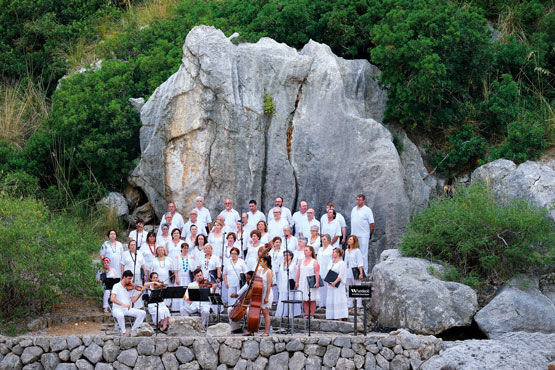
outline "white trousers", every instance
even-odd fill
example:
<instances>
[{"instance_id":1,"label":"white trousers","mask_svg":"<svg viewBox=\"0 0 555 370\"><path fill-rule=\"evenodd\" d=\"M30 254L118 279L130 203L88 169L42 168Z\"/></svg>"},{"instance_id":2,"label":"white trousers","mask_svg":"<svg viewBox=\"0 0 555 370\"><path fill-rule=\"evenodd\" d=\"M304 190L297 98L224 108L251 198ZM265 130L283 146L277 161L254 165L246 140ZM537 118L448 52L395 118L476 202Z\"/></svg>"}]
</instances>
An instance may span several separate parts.
<instances>
[{"instance_id":1,"label":"white trousers","mask_svg":"<svg viewBox=\"0 0 555 370\"><path fill-rule=\"evenodd\" d=\"M111 290L105 290L103 296L103 308L109 308L109 299L111 294Z\"/></svg>"},{"instance_id":2,"label":"white trousers","mask_svg":"<svg viewBox=\"0 0 555 370\"><path fill-rule=\"evenodd\" d=\"M131 330L136 329L144 320L147 313L143 310L135 308L127 309L123 308L113 308L112 313L114 318L116 318L121 332L125 334L125 321L124 316L130 316L135 317L135 320Z\"/></svg>"},{"instance_id":3,"label":"white trousers","mask_svg":"<svg viewBox=\"0 0 555 370\"><path fill-rule=\"evenodd\" d=\"M369 241L370 235L357 235L358 241L359 239L360 250L362 255L363 263L363 267L366 274L368 275L368 261Z\"/></svg>"},{"instance_id":4,"label":"white trousers","mask_svg":"<svg viewBox=\"0 0 555 370\"><path fill-rule=\"evenodd\" d=\"M194 313L201 313L201 323L202 327L206 330L208 326L208 322L210 314L210 306L206 304L200 305L199 302L194 302L190 304L186 302L181 305L180 311L180 315L185 317L189 316Z\"/></svg>"},{"instance_id":5,"label":"white trousers","mask_svg":"<svg viewBox=\"0 0 555 370\"><path fill-rule=\"evenodd\" d=\"M149 314L151 315L153 323L155 323L156 319L156 317L158 317L158 321L159 323L163 322L165 318L167 318L171 317L170 311L163 301L162 302L158 304L158 313L157 310L157 305L155 304L149 304L148 307Z\"/></svg>"}]
</instances>

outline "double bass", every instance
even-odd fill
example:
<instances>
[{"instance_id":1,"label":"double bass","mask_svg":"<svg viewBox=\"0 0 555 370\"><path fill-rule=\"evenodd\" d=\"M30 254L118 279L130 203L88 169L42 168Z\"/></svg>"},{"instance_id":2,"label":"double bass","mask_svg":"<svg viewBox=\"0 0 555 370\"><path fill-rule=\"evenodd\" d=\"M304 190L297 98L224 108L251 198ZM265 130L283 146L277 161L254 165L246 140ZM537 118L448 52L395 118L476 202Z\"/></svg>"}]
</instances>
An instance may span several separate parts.
<instances>
[{"instance_id":1,"label":"double bass","mask_svg":"<svg viewBox=\"0 0 555 370\"><path fill-rule=\"evenodd\" d=\"M260 263L258 262L254 271L253 277L249 283L249 287L238 299L229 315L230 319L236 322L242 319L248 311L247 324L247 330L252 333L259 331L260 314L263 297L263 279L259 276L256 273Z\"/></svg>"}]
</instances>

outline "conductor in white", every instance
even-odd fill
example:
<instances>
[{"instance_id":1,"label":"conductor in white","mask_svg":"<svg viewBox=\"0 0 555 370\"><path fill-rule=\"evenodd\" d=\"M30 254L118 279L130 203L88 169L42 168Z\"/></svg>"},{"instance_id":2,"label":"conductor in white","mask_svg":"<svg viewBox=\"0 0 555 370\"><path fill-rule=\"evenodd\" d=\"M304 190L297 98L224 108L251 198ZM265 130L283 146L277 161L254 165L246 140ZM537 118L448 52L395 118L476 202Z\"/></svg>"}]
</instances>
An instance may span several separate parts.
<instances>
[{"instance_id":1,"label":"conductor in white","mask_svg":"<svg viewBox=\"0 0 555 370\"><path fill-rule=\"evenodd\" d=\"M210 313L210 302L192 302L189 298L189 289L199 289L199 284L204 280L203 273L201 269L196 269L194 272L194 281L190 283L184 297L186 304L183 304L180 309L180 316L189 316L193 313L200 312L201 316L201 323L202 327L206 330L208 326L208 322Z\"/></svg>"},{"instance_id":2,"label":"conductor in white","mask_svg":"<svg viewBox=\"0 0 555 370\"><path fill-rule=\"evenodd\" d=\"M362 253L364 269L367 274L368 272L368 254L369 242L375 227L373 214L370 208L365 205L366 198L364 194L359 194L356 198L356 206L352 209L351 216L351 234L356 235L359 241L360 249Z\"/></svg>"},{"instance_id":3,"label":"conductor in white","mask_svg":"<svg viewBox=\"0 0 555 370\"><path fill-rule=\"evenodd\" d=\"M133 291L133 287L132 280L133 274L129 269L123 272L122 281L114 285L111 295L111 300L113 304L112 312L117 321L123 337L128 335L125 328L125 323L124 316L131 316L136 318L132 327L131 330L135 329L143 322L146 315L145 311L141 309L133 308L132 304L140 298L141 294L132 297Z\"/></svg>"}]
</instances>

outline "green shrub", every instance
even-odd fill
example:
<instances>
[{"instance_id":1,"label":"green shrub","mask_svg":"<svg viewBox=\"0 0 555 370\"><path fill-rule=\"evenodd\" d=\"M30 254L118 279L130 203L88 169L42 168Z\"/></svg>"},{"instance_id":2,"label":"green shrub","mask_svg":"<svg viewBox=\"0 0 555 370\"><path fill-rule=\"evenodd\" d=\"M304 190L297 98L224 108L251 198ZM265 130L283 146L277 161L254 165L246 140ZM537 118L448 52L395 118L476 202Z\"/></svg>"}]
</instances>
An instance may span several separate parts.
<instances>
[{"instance_id":1,"label":"green shrub","mask_svg":"<svg viewBox=\"0 0 555 370\"><path fill-rule=\"evenodd\" d=\"M508 134L506 139L502 146L493 149L488 159L493 160L500 158L508 159L518 163L524 162L527 160L532 160L537 159L545 147L544 132L544 127L535 122L513 121L508 126Z\"/></svg>"},{"instance_id":2,"label":"green shrub","mask_svg":"<svg viewBox=\"0 0 555 370\"><path fill-rule=\"evenodd\" d=\"M441 197L436 199L420 214L413 217L408 226L408 230L400 245L403 254L444 262L452 266L457 271L449 270L446 277L474 285L485 282L500 284L519 272L532 271L545 268L552 269L555 265L555 227L553 221L547 217L547 209L539 208L522 199L501 200L497 198L489 187L482 183L476 183L466 188L457 188L453 198Z\"/></svg>"},{"instance_id":3,"label":"green shrub","mask_svg":"<svg viewBox=\"0 0 555 370\"><path fill-rule=\"evenodd\" d=\"M43 203L32 199L19 199L0 194L0 244L4 250L0 262L0 316L4 320L46 310L66 294L87 296L98 292L98 286L95 282L96 268L92 263L91 256L98 248L98 242L89 227L80 224L77 219L68 215L51 215Z\"/></svg>"},{"instance_id":4,"label":"green shrub","mask_svg":"<svg viewBox=\"0 0 555 370\"><path fill-rule=\"evenodd\" d=\"M437 156L436 161L439 161L437 166L440 171L451 174L456 173L462 169L467 168L473 168L477 160L483 157L486 152L487 146L487 142L485 138L476 132L473 127L469 125L463 126L459 132L448 137L448 142L450 149L445 156L442 152ZM443 158L438 158L444 156Z\"/></svg>"},{"instance_id":5,"label":"green shrub","mask_svg":"<svg viewBox=\"0 0 555 370\"><path fill-rule=\"evenodd\" d=\"M23 171L15 171L13 172L4 173L0 172L0 193L4 193L16 197L35 197L39 194L40 188L38 178Z\"/></svg>"}]
</instances>

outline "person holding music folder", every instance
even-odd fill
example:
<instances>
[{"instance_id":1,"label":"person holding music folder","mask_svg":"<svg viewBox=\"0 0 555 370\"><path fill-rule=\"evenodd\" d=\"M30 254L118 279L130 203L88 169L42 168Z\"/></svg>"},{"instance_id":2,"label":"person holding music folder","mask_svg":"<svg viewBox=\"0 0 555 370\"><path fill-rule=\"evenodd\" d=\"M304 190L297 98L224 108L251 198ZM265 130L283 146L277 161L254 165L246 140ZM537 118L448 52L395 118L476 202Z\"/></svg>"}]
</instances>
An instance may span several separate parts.
<instances>
[{"instance_id":1,"label":"person holding music folder","mask_svg":"<svg viewBox=\"0 0 555 370\"><path fill-rule=\"evenodd\" d=\"M261 220L257 223L256 228L260 233L261 234L259 239L261 244L266 245L269 241L271 236L268 232L268 227L265 221Z\"/></svg>"},{"instance_id":2,"label":"person holding music folder","mask_svg":"<svg viewBox=\"0 0 555 370\"><path fill-rule=\"evenodd\" d=\"M189 249L189 246L186 242L181 245L181 255L174 260L173 263L174 274L176 277L174 286L186 286L192 282L191 276L191 272L196 268L196 263L193 257L188 253ZM173 299L172 306L172 311L179 311L183 302L183 299Z\"/></svg>"},{"instance_id":3,"label":"person holding music folder","mask_svg":"<svg viewBox=\"0 0 555 370\"><path fill-rule=\"evenodd\" d=\"M331 242L331 236L328 234L326 234L321 237L322 243L322 247L319 251L317 255L317 260L321 268L321 276L325 277L328 272L328 266L332 259L333 249ZM320 307L325 307L328 287L326 283L324 286L320 288L320 299L318 305Z\"/></svg>"},{"instance_id":4,"label":"person holding music folder","mask_svg":"<svg viewBox=\"0 0 555 370\"><path fill-rule=\"evenodd\" d=\"M363 259L359 244L358 239L355 235L350 235L347 240L347 249L345 253L345 259L347 272L345 284L347 291L350 285L360 285L362 279L364 275L363 264ZM349 297L348 302L348 306L351 307L353 306L353 299ZM357 303L358 307L361 307L362 301L359 297Z\"/></svg>"},{"instance_id":5,"label":"person holding music folder","mask_svg":"<svg viewBox=\"0 0 555 370\"><path fill-rule=\"evenodd\" d=\"M313 248L307 245L304 249L304 259L300 261L297 273L295 289L300 289L303 293L303 300L305 315L305 320L310 310L311 319L313 318L316 308L316 303L319 299L319 279L320 267L316 259L315 253ZM309 299L309 287L307 279L310 276L314 276L315 280L314 288L310 288L310 302Z\"/></svg>"},{"instance_id":6,"label":"person holding music folder","mask_svg":"<svg viewBox=\"0 0 555 370\"><path fill-rule=\"evenodd\" d=\"M148 310L153 322L155 322L157 318L158 320L155 327L159 328L162 324L161 330L166 331L168 327L169 317L171 317L171 313L165 303L163 301L157 304L153 303L148 304ZM144 284L146 289L153 290L161 289L165 285L158 281L158 275L155 271L150 274L150 281Z\"/></svg>"},{"instance_id":7,"label":"person holding music folder","mask_svg":"<svg viewBox=\"0 0 555 370\"><path fill-rule=\"evenodd\" d=\"M282 302L285 300L300 299L290 292L295 287L290 285L290 281L294 282L297 275L297 266L293 261L293 253L290 251L284 251L283 254L284 255L282 264L279 270L278 277L278 303L275 315L277 317L289 317L289 309L290 305ZM298 305L291 305L293 308L293 316L299 316L301 313L301 307Z\"/></svg>"},{"instance_id":8,"label":"person holding music folder","mask_svg":"<svg viewBox=\"0 0 555 370\"><path fill-rule=\"evenodd\" d=\"M217 256L213 255L213 249L210 244L206 244L204 248L204 253L201 255L199 263L204 276L211 281L217 282L221 281L221 259Z\"/></svg>"},{"instance_id":9,"label":"person holding music folder","mask_svg":"<svg viewBox=\"0 0 555 370\"><path fill-rule=\"evenodd\" d=\"M332 282L327 282L326 311L326 319L336 319L340 320L347 319L348 315L348 304L347 295L344 283L346 279L346 264L341 258L343 255L343 250L339 248L334 248L332 254L332 259L328 265L328 273L331 272L338 276Z\"/></svg>"},{"instance_id":10,"label":"person holding music folder","mask_svg":"<svg viewBox=\"0 0 555 370\"><path fill-rule=\"evenodd\" d=\"M175 228L171 231L171 235L172 239L165 245L166 249L166 255L168 255L169 259L173 261L177 258L178 258L181 253L181 246L184 242L181 238L181 233L180 229L176 228Z\"/></svg>"},{"instance_id":11,"label":"person holding music folder","mask_svg":"<svg viewBox=\"0 0 555 370\"><path fill-rule=\"evenodd\" d=\"M240 253L238 248L233 247L230 252L230 260L226 263L224 271L224 283L227 290L228 295L227 300L228 305L232 305L236 302L238 294L240 290L241 274L247 274L247 267L244 261L238 257Z\"/></svg>"},{"instance_id":12,"label":"person holding music folder","mask_svg":"<svg viewBox=\"0 0 555 370\"><path fill-rule=\"evenodd\" d=\"M132 305L134 303L139 299L140 295L133 296L133 292L136 290L132 282L133 274L130 270L125 270L122 276L122 280L113 287L110 299L113 303L112 314L117 320L122 336L126 336L130 335L126 332L124 316L130 316L135 317L135 320L131 330L135 329L143 322L146 315L145 311L141 309L133 308ZM140 288L141 293L144 289L144 286Z\"/></svg>"},{"instance_id":13,"label":"person holding music folder","mask_svg":"<svg viewBox=\"0 0 555 370\"><path fill-rule=\"evenodd\" d=\"M140 251L143 255L145 266L147 270L147 277L150 273L149 269L156 256L156 234L152 231L147 234L145 243Z\"/></svg>"},{"instance_id":14,"label":"person holding music folder","mask_svg":"<svg viewBox=\"0 0 555 370\"><path fill-rule=\"evenodd\" d=\"M204 248L207 240L206 236L202 234L198 234L196 238L192 252L190 252L195 261L196 265L197 264L196 268L201 268L201 262L199 262L203 259L204 255Z\"/></svg>"},{"instance_id":15,"label":"person holding music folder","mask_svg":"<svg viewBox=\"0 0 555 370\"><path fill-rule=\"evenodd\" d=\"M170 225L166 223L162 223L160 226L161 233L157 233L156 238L156 243L157 245L161 245L165 247L171 240L170 231Z\"/></svg>"},{"instance_id":16,"label":"person holding music folder","mask_svg":"<svg viewBox=\"0 0 555 370\"><path fill-rule=\"evenodd\" d=\"M100 249L100 258L102 261L106 257L108 257L110 261L110 266L116 270L117 278L121 278L122 274L121 267L121 260L123 253L123 247L121 243L116 240L117 236L116 230L112 229L107 232L108 240L103 243Z\"/></svg>"},{"instance_id":17,"label":"person holding music folder","mask_svg":"<svg viewBox=\"0 0 555 370\"><path fill-rule=\"evenodd\" d=\"M272 284L273 295L274 299L274 303L277 303L279 295L278 286L278 277L280 268L283 262L283 248L281 248L282 241L281 237L277 236L272 239L271 243L273 248L269 252L269 254L272 259L272 270L274 274L274 278Z\"/></svg>"},{"instance_id":18,"label":"person holding music folder","mask_svg":"<svg viewBox=\"0 0 555 370\"><path fill-rule=\"evenodd\" d=\"M106 256L102 261L102 269L98 272L97 279L99 281L101 281L105 289L103 295L103 307L104 313L109 313L109 301L111 290L106 288L105 283L106 279L114 279L118 278L118 274L114 268L110 267L110 259Z\"/></svg>"},{"instance_id":19,"label":"person holding music folder","mask_svg":"<svg viewBox=\"0 0 555 370\"><path fill-rule=\"evenodd\" d=\"M210 312L210 308L211 306L209 301L202 302L196 301L194 302L189 299L189 291L192 289L198 289L202 287L209 288L211 287L211 284L205 284L205 281L202 269L196 269L193 274L194 274L194 281L188 285L187 290L184 297L185 303L181 305L180 312L180 316L189 316L193 313L201 313L201 325L205 331L208 327L208 323Z\"/></svg>"},{"instance_id":20,"label":"person holding music folder","mask_svg":"<svg viewBox=\"0 0 555 370\"><path fill-rule=\"evenodd\" d=\"M250 234L250 241L248 246L246 259L245 261L247 265L247 269L250 271L255 269L258 259L258 250L262 245L259 240L261 236L261 232L257 230L253 230Z\"/></svg>"}]
</instances>

